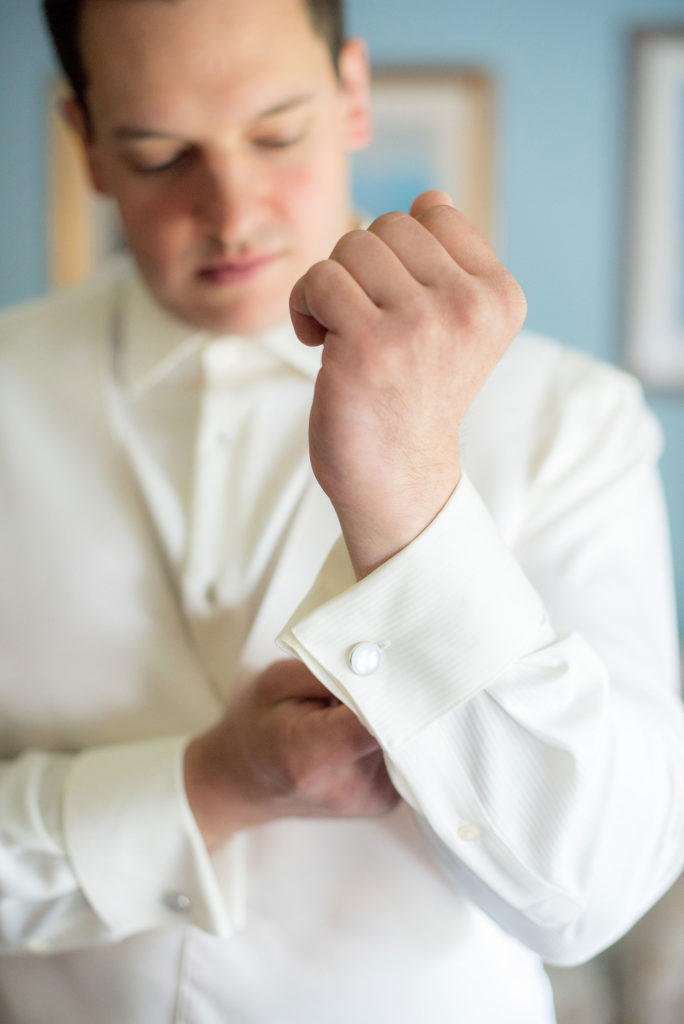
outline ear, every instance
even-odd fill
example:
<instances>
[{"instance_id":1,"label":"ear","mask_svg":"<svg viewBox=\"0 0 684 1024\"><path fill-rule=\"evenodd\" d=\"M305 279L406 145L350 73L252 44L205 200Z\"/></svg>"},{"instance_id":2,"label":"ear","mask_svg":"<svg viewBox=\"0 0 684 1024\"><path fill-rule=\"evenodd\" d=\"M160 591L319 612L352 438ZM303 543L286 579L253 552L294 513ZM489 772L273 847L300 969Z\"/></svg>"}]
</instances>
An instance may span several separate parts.
<instances>
[{"instance_id":1,"label":"ear","mask_svg":"<svg viewBox=\"0 0 684 1024\"><path fill-rule=\"evenodd\" d=\"M371 141L372 133L370 106L370 71L367 47L363 40L356 38L350 38L343 44L338 60L339 74L343 96L346 104L347 136L350 150L357 150L363 148Z\"/></svg>"},{"instance_id":2,"label":"ear","mask_svg":"<svg viewBox=\"0 0 684 1024\"><path fill-rule=\"evenodd\" d=\"M84 112L81 106L72 95L61 100L61 111L62 117L78 138L81 144L87 172L91 186L98 192L104 195L108 194L101 168L96 145L86 120Z\"/></svg>"}]
</instances>

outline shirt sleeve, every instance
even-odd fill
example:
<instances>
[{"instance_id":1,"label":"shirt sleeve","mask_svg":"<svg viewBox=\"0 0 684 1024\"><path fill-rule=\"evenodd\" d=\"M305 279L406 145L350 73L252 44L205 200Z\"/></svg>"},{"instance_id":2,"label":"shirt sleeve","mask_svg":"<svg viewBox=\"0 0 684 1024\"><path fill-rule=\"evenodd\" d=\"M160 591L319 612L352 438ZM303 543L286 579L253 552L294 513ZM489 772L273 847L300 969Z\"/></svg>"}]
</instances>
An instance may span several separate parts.
<instances>
[{"instance_id":1,"label":"shirt sleeve","mask_svg":"<svg viewBox=\"0 0 684 1024\"><path fill-rule=\"evenodd\" d=\"M181 766L187 737L179 736L89 749L76 755L30 752L0 766L0 947L5 951L50 952L117 940L147 930L189 923L221 935L229 934L239 922L241 862L240 836L214 859L207 853L185 796Z\"/></svg>"},{"instance_id":2,"label":"shirt sleeve","mask_svg":"<svg viewBox=\"0 0 684 1024\"><path fill-rule=\"evenodd\" d=\"M301 659L358 716L381 743L395 787L414 810L439 860L455 882L503 927L551 962L571 964L588 958L626 931L676 878L684 863L684 717L677 693L674 618L666 523L655 465L659 448L658 433L632 383L611 387L609 402L589 389L572 422L559 425L529 486L523 525L513 546L505 544L470 480L464 478L441 513L414 542L366 578L356 582L343 544L333 549L316 582L281 634L281 646ZM605 411L597 423L597 396Z\"/></svg>"}]
</instances>

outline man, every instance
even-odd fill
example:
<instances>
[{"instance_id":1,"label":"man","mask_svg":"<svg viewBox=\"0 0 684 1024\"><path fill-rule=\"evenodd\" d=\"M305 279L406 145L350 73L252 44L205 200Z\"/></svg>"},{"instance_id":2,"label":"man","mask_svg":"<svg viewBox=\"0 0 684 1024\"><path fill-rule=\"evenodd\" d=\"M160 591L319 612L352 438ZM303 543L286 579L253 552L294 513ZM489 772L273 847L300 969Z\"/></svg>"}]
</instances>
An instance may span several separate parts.
<instances>
[{"instance_id":1,"label":"man","mask_svg":"<svg viewBox=\"0 0 684 1024\"><path fill-rule=\"evenodd\" d=\"M654 469L658 438L631 380L551 344L519 337L525 300L480 236L439 192L419 196L410 215L391 214L355 230L348 196L347 155L368 138L366 59L360 41L336 42L335 4L316 0L89 0L45 4L75 93L67 113L83 141L93 184L116 199L140 277L124 263L87 286L6 315L3 322L2 427L3 696L2 869L0 1020L86 1022L371 1021L543 1022L553 1018L539 956L562 963L587 958L618 936L670 885L682 867L684 719L674 691L673 625L662 508Z\"/></svg>"}]
</instances>

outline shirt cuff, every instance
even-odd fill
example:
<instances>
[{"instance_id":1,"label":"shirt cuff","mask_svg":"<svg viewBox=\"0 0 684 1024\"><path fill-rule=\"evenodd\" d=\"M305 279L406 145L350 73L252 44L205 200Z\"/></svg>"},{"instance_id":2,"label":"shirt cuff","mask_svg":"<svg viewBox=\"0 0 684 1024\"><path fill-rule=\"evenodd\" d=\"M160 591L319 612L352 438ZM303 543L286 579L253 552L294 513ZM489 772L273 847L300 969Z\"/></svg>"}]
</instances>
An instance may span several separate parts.
<instances>
[{"instance_id":1,"label":"shirt cuff","mask_svg":"<svg viewBox=\"0 0 684 1024\"><path fill-rule=\"evenodd\" d=\"M339 699L351 707L388 752L396 750L433 720L493 683L509 664L536 647L546 618L541 600L502 541L486 508L465 475L439 515L414 541L364 579L357 582L343 541L336 543L313 586L277 639L282 648L300 658ZM358 674L359 643L370 643L368 650L378 664L369 675Z\"/></svg>"},{"instance_id":2,"label":"shirt cuff","mask_svg":"<svg viewBox=\"0 0 684 1024\"><path fill-rule=\"evenodd\" d=\"M63 809L64 842L79 884L95 912L118 938L150 929L188 923L218 935L229 935L240 922L240 836L220 852L221 885L215 866L203 842L185 795L183 779L183 756L188 737L180 736L89 749L75 758L66 781Z\"/></svg>"}]
</instances>

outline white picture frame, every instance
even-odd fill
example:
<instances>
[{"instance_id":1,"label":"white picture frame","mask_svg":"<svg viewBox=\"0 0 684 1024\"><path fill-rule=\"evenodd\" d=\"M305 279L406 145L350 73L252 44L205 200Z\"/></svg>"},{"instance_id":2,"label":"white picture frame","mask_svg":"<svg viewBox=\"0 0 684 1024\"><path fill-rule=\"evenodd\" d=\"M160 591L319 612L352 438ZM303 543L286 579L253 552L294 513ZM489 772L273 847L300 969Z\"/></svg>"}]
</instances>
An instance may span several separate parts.
<instances>
[{"instance_id":1,"label":"white picture frame","mask_svg":"<svg viewBox=\"0 0 684 1024\"><path fill-rule=\"evenodd\" d=\"M494 90L492 80L482 72L459 68L379 67L372 73L371 108L374 128L372 145L355 156L353 183L355 203L361 215L372 217L396 208L407 212L414 195L429 188L439 188L448 192L458 207L494 242Z\"/></svg>"},{"instance_id":2,"label":"white picture frame","mask_svg":"<svg viewBox=\"0 0 684 1024\"><path fill-rule=\"evenodd\" d=\"M633 45L633 94L631 128L631 176L628 197L629 232L626 299L625 363L647 386L657 389L684 389L684 29L659 29L637 32Z\"/></svg>"}]
</instances>

